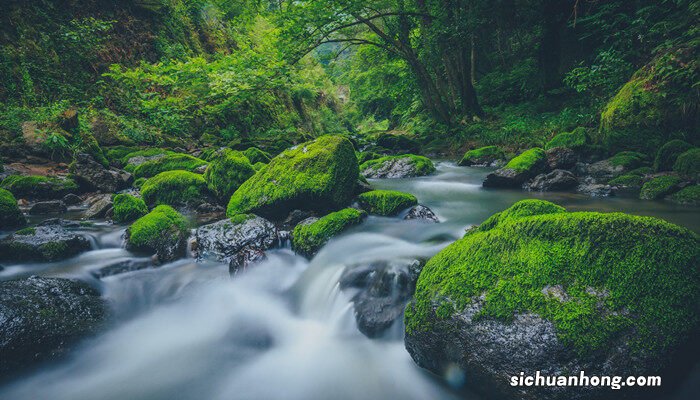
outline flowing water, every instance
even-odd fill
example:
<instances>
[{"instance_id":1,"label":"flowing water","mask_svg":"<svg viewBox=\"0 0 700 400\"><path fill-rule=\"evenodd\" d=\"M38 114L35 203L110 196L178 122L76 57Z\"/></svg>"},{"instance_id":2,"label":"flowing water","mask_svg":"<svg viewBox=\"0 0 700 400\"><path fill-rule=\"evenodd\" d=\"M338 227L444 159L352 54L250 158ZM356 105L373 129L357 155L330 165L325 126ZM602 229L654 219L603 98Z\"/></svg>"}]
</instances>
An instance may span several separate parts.
<instances>
[{"instance_id":1,"label":"flowing water","mask_svg":"<svg viewBox=\"0 0 700 400\"><path fill-rule=\"evenodd\" d=\"M0 280L36 274L41 275L80 278L99 286L114 311L109 330L100 336L88 340L71 356L0 388L0 399L52 399L61 400L98 399L351 399L452 399L458 394L416 366L404 348L400 321L380 339L368 339L357 330L350 294L340 290L338 280L345 269L360 263L429 257L462 235L465 228L480 222L522 198L535 197L551 200L572 210L624 211L636 214L657 216L700 231L700 214L696 208L621 198L598 199L574 194L531 194L519 191L485 190L480 185L487 171L442 162L435 176L412 179L372 181L375 187L413 192L421 202L434 210L443 223L434 224L375 217L333 240L310 262L286 249L272 250L264 262L231 279L226 264L185 259L164 266L97 279L92 273L109 264L139 258L120 248L124 227L104 223L86 230L94 239L94 250L62 263L7 266L0 272ZM458 397L478 398L464 389Z\"/></svg>"}]
</instances>

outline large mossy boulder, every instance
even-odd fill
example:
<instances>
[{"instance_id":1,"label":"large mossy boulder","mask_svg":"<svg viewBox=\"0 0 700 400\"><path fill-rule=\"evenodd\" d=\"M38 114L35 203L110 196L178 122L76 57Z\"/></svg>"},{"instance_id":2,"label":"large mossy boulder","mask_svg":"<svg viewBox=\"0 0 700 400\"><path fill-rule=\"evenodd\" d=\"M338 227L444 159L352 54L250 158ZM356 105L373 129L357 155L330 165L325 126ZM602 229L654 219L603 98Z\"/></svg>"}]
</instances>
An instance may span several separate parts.
<instances>
[{"instance_id":1,"label":"large mossy boulder","mask_svg":"<svg viewBox=\"0 0 700 400\"><path fill-rule=\"evenodd\" d=\"M227 215L232 217L238 214L254 213L271 218L280 218L286 216L291 210L333 210L346 206L351 200L358 176L357 160L351 142L341 136L323 136L315 140L291 148L281 153L238 188L232 196L227 208Z\"/></svg>"},{"instance_id":2,"label":"large mossy boulder","mask_svg":"<svg viewBox=\"0 0 700 400\"><path fill-rule=\"evenodd\" d=\"M171 207L166 205L159 205L146 215L135 221L126 231L126 237L127 249L138 252L155 254L160 262L172 261L185 255L186 249L186 243L189 235L188 224L184 217Z\"/></svg>"},{"instance_id":3,"label":"large mossy boulder","mask_svg":"<svg viewBox=\"0 0 700 400\"><path fill-rule=\"evenodd\" d=\"M657 152L654 163L654 169L657 171L668 171L673 169L673 166L680 155L693 148L692 145L682 140L675 139L664 144Z\"/></svg>"},{"instance_id":4,"label":"large mossy boulder","mask_svg":"<svg viewBox=\"0 0 700 400\"><path fill-rule=\"evenodd\" d=\"M23 226L26 222L25 218L18 206L17 200L15 198L12 193L4 189L0 189L0 230L5 230L12 229Z\"/></svg>"},{"instance_id":5,"label":"large mossy boulder","mask_svg":"<svg viewBox=\"0 0 700 400\"><path fill-rule=\"evenodd\" d=\"M679 174L685 177L696 180L700 180L700 148L695 148L685 152L678 157L673 166L673 170Z\"/></svg>"},{"instance_id":6,"label":"large mossy boulder","mask_svg":"<svg viewBox=\"0 0 700 400\"><path fill-rule=\"evenodd\" d=\"M249 162L253 165L257 163L261 163L266 164L271 161L272 157L269 153L262 150L256 147L251 147L246 149L242 152L245 157L248 158Z\"/></svg>"},{"instance_id":7,"label":"large mossy boulder","mask_svg":"<svg viewBox=\"0 0 700 400\"><path fill-rule=\"evenodd\" d=\"M202 175L186 171L175 170L163 172L147 180L141 187L141 193L144 201L150 206L162 204L174 206L184 206L193 207L209 201L210 195L205 179Z\"/></svg>"},{"instance_id":8,"label":"large mossy boulder","mask_svg":"<svg viewBox=\"0 0 700 400\"><path fill-rule=\"evenodd\" d=\"M248 158L243 153L227 149L223 149L212 156L211 161L204 175L206 181L209 189L213 193L222 201L227 202L235 191L248 179L256 173Z\"/></svg>"},{"instance_id":9,"label":"large mossy boulder","mask_svg":"<svg viewBox=\"0 0 700 400\"><path fill-rule=\"evenodd\" d=\"M483 183L483 187L508 188L519 188L528 180L546 171L548 167L547 156L544 150L540 148L532 148L522 153L508 162L504 167L488 175Z\"/></svg>"},{"instance_id":10,"label":"large mossy boulder","mask_svg":"<svg viewBox=\"0 0 700 400\"><path fill-rule=\"evenodd\" d=\"M74 193L78 191L78 186L74 180L67 178L63 179L59 178L33 175L29 176L15 175L11 175L2 180L0 187L10 191L17 198L25 198L37 200L44 200L59 199L70 193Z\"/></svg>"},{"instance_id":11,"label":"large mossy boulder","mask_svg":"<svg viewBox=\"0 0 700 400\"><path fill-rule=\"evenodd\" d=\"M79 340L99 332L108 316L108 306L97 291L85 283L73 280L32 276L28 278L0 282L0 379L12 375L16 375L40 362L56 359L64 355L75 346Z\"/></svg>"},{"instance_id":12,"label":"large mossy boulder","mask_svg":"<svg viewBox=\"0 0 700 400\"><path fill-rule=\"evenodd\" d=\"M85 235L77 231L80 227L79 223L55 219L50 219L35 227L23 228L0 240L0 260L19 262L54 262L69 258L91 249L91 242Z\"/></svg>"},{"instance_id":13,"label":"large mossy boulder","mask_svg":"<svg viewBox=\"0 0 700 400\"><path fill-rule=\"evenodd\" d=\"M148 213L148 208L143 200L129 194L117 194L113 200L113 221L119 223L128 223L142 217Z\"/></svg>"},{"instance_id":14,"label":"large mossy boulder","mask_svg":"<svg viewBox=\"0 0 700 400\"><path fill-rule=\"evenodd\" d=\"M398 191L386 190L375 190L363 193L358 196L358 202L363 209L372 214L383 216L394 216L398 214L402 211L418 204L416 197L412 194Z\"/></svg>"},{"instance_id":15,"label":"large mossy boulder","mask_svg":"<svg viewBox=\"0 0 700 400\"><path fill-rule=\"evenodd\" d=\"M647 200L654 200L661 199L680 190L680 185L683 181L680 177L670 175L656 177L645 183L642 187L640 194L640 199Z\"/></svg>"},{"instance_id":16,"label":"large mossy boulder","mask_svg":"<svg viewBox=\"0 0 700 400\"><path fill-rule=\"evenodd\" d=\"M155 176L163 172L177 170L181 170L193 172L199 168L205 166L207 162L187 154L176 154L169 154L150 160L144 162L133 169L133 174L135 178L147 177L148 178Z\"/></svg>"},{"instance_id":17,"label":"large mossy boulder","mask_svg":"<svg viewBox=\"0 0 700 400\"><path fill-rule=\"evenodd\" d=\"M429 175L435 172L435 167L431 160L425 157L411 154L407 154L399 156L386 156L364 162L360 167L361 174L366 178L404 178L424 176Z\"/></svg>"},{"instance_id":18,"label":"large mossy boulder","mask_svg":"<svg viewBox=\"0 0 700 400\"><path fill-rule=\"evenodd\" d=\"M292 233L292 249L296 252L305 256L310 257L316 254L330 239L351 227L361 223L366 216L366 212L352 208L347 208L343 210L331 213L319 219L311 219L302 222L295 227Z\"/></svg>"},{"instance_id":19,"label":"large mossy boulder","mask_svg":"<svg viewBox=\"0 0 700 400\"><path fill-rule=\"evenodd\" d=\"M459 163L460 166L491 166L506 159L506 154L502 149L496 146L487 146L467 151Z\"/></svg>"},{"instance_id":20,"label":"large mossy boulder","mask_svg":"<svg viewBox=\"0 0 700 400\"><path fill-rule=\"evenodd\" d=\"M697 304L700 299L700 239L693 232L658 219L617 213L571 212L551 203L539 200L525 200L494 216L433 257L421 271L413 302L406 307L406 348L419 365L441 376L457 367L465 374L476 389L498 396L531 399L568 399L600 397L603 393L595 388L530 387L526 389L510 386L510 377L521 374L534 375L537 370L544 376L569 375L583 371L588 375L656 375L684 350L698 328Z\"/></svg>"}]
</instances>

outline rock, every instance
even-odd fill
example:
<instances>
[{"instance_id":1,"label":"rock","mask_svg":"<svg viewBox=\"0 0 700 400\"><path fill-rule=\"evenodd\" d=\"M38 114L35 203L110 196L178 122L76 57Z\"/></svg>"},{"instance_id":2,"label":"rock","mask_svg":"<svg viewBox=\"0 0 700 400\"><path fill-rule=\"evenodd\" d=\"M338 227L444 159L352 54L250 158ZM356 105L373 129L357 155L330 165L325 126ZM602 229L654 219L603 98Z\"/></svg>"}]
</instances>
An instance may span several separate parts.
<instances>
[{"instance_id":1,"label":"rock","mask_svg":"<svg viewBox=\"0 0 700 400\"><path fill-rule=\"evenodd\" d=\"M565 148L573 150L581 150L588 143L588 139L585 127L578 127L570 132L564 132L557 135L544 146L547 151L555 148Z\"/></svg>"},{"instance_id":2,"label":"rock","mask_svg":"<svg viewBox=\"0 0 700 400\"><path fill-rule=\"evenodd\" d=\"M126 237L127 249L156 255L159 262L168 262L184 256L186 251L186 245L189 234L186 221L183 216L168 205L159 205L148 214L135 221L126 231Z\"/></svg>"},{"instance_id":3,"label":"rock","mask_svg":"<svg viewBox=\"0 0 700 400\"><path fill-rule=\"evenodd\" d=\"M205 180L201 175L186 171L175 170L163 172L149 179L142 185L141 190L142 197L146 204L150 206L164 204L176 207L190 207L194 208L203 203L210 202L214 202L208 188Z\"/></svg>"},{"instance_id":4,"label":"rock","mask_svg":"<svg viewBox=\"0 0 700 400\"><path fill-rule=\"evenodd\" d=\"M60 200L54 200L50 201L36 202L29 210L28 213L31 215L58 214L67 212L67 208L65 204Z\"/></svg>"},{"instance_id":5,"label":"rock","mask_svg":"<svg viewBox=\"0 0 700 400\"><path fill-rule=\"evenodd\" d=\"M114 263L91 272L91 275L99 279L111 276L155 267L153 261L149 259L145 260L127 260Z\"/></svg>"},{"instance_id":6,"label":"rock","mask_svg":"<svg viewBox=\"0 0 700 400\"><path fill-rule=\"evenodd\" d=\"M172 154L167 154L154 159L148 160L133 168L133 174L135 178L139 178L144 177L149 178L157 175L163 172L176 170L181 171L195 172L199 168L207 165L207 162L187 154L174 153Z\"/></svg>"},{"instance_id":7,"label":"rock","mask_svg":"<svg viewBox=\"0 0 700 400\"><path fill-rule=\"evenodd\" d=\"M575 152L571 149L566 147L554 147L546 151L547 161L550 169L554 170L561 169L565 170L569 170L575 167L578 161L578 157Z\"/></svg>"},{"instance_id":8,"label":"rock","mask_svg":"<svg viewBox=\"0 0 700 400\"><path fill-rule=\"evenodd\" d=\"M612 179L622 175L640 166L644 163L644 155L639 153L631 152L621 152L610 158L588 165L586 171L581 171L593 178L599 183L606 183Z\"/></svg>"},{"instance_id":9,"label":"rock","mask_svg":"<svg viewBox=\"0 0 700 400\"><path fill-rule=\"evenodd\" d=\"M134 178L127 171L106 168L96 161L89 154L78 154L71 168L71 172L80 186L87 190L95 190L106 193L113 193L129 187Z\"/></svg>"},{"instance_id":10,"label":"rock","mask_svg":"<svg viewBox=\"0 0 700 400\"><path fill-rule=\"evenodd\" d=\"M539 148L533 148L512 159L506 166L488 175L483 183L483 187L506 188L520 188L528 180L546 171L548 166L545 151Z\"/></svg>"},{"instance_id":11,"label":"rock","mask_svg":"<svg viewBox=\"0 0 700 400\"><path fill-rule=\"evenodd\" d=\"M673 166L673 170L681 176L697 181L700 181L700 148L694 148L683 153L679 156Z\"/></svg>"},{"instance_id":12,"label":"rock","mask_svg":"<svg viewBox=\"0 0 700 400\"><path fill-rule=\"evenodd\" d=\"M53 177L39 176L29 176L11 175L4 179L0 184L1 187L11 192L17 198L25 198L39 200L48 200L59 199L67 194L75 192L79 189L77 185L72 179L67 178L63 179Z\"/></svg>"},{"instance_id":13,"label":"rock","mask_svg":"<svg viewBox=\"0 0 700 400\"><path fill-rule=\"evenodd\" d=\"M26 221L24 216L18 207L18 203L12 193L4 189L0 189L0 230L5 230L17 228L25 225Z\"/></svg>"},{"instance_id":14,"label":"rock","mask_svg":"<svg viewBox=\"0 0 700 400\"><path fill-rule=\"evenodd\" d=\"M408 212L403 219L406 220L420 220L428 222L440 223L439 218L435 215L433 211L427 207L419 204L411 208Z\"/></svg>"},{"instance_id":15,"label":"rock","mask_svg":"<svg viewBox=\"0 0 700 400\"><path fill-rule=\"evenodd\" d=\"M98 219L105 218L107 213L113 206L112 196L109 194L105 194L103 195L98 195L88 199L89 208L85 211L84 216L85 219Z\"/></svg>"},{"instance_id":16,"label":"rock","mask_svg":"<svg viewBox=\"0 0 700 400\"><path fill-rule=\"evenodd\" d=\"M68 206L72 206L77 205L82 203L83 201L80 197L74 194L66 194L62 199L63 203L67 205Z\"/></svg>"},{"instance_id":17,"label":"rock","mask_svg":"<svg viewBox=\"0 0 700 400\"><path fill-rule=\"evenodd\" d=\"M327 215L319 219L311 218L302 222L295 227L292 233L292 250L307 257L312 257L333 237L341 233L351 227L359 224L366 218L366 212L352 208L348 208Z\"/></svg>"},{"instance_id":18,"label":"rock","mask_svg":"<svg viewBox=\"0 0 700 400\"><path fill-rule=\"evenodd\" d=\"M588 195L592 197L604 197L615 196L616 188L610 185L604 184L600 184L585 182L579 185L576 189L577 192L583 194Z\"/></svg>"},{"instance_id":19,"label":"rock","mask_svg":"<svg viewBox=\"0 0 700 400\"><path fill-rule=\"evenodd\" d=\"M435 167L430 159L422 156L418 156L410 154L399 156L387 156L367 161L363 163L360 167L361 174L366 178L390 178L388 179L415 177L429 175L435 172Z\"/></svg>"},{"instance_id":20,"label":"rock","mask_svg":"<svg viewBox=\"0 0 700 400\"><path fill-rule=\"evenodd\" d=\"M237 274L239 271L244 270L249 266L253 264L259 263L265 260L266 258L264 251L254 248L245 248L234 256L229 262L229 272L232 276Z\"/></svg>"},{"instance_id":21,"label":"rock","mask_svg":"<svg viewBox=\"0 0 700 400\"><path fill-rule=\"evenodd\" d=\"M549 173L539 175L533 179L533 181L525 185L526 189L533 191L563 191L575 188L578 184L578 180L571 172L564 170L555 170Z\"/></svg>"},{"instance_id":22,"label":"rock","mask_svg":"<svg viewBox=\"0 0 700 400\"><path fill-rule=\"evenodd\" d=\"M680 190L682 187L683 181L680 177L671 175L665 175L661 176L658 176L645 183L642 187L640 194L640 199L647 200L654 200L661 199Z\"/></svg>"},{"instance_id":23,"label":"rock","mask_svg":"<svg viewBox=\"0 0 700 400\"><path fill-rule=\"evenodd\" d=\"M315 213L310 211L298 210L293 210L285 219L279 226L279 229L285 231L292 231L296 225L297 225L301 222L310 218L315 217Z\"/></svg>"},{"instance_id":24,"label":"rock","mask_svg":"<svg viewBox=\"0 0 700 400\"><path fill-rule=\"evenodd\" d=\"M487 146L467 151L459 163L460 166L483 166L485 167L494 166L503 162L506 158L505 152L500 148L496 146Z\"/></svg>"},{"instance_id":25,"label":"rock","mask_svg":"<svg viewBox=\"0 0 700 400\"><path fill-rule=\"evenodd\" d=\"M213 193L225 204L239 187L256 172L248 159L243 153L226 149L215 152L211 159L211 163L206 170L204 177L207 183L209 190Z\"/></svg>"},{"instance_id":26,"label":"rock","mask_svg":"<svg viewBox=\"0 0 700 400\"><path fill-rule=\"evenodd\" d=\"M410 207L417 205L417 198L411 194L397 191L383 190L376 190L364 193L358 196L358 201L361 207L369 213L384 216L393 216Z\"/></svg>"},{"instance_id":27,"label":"rock","mask_svg":"<svg viewBox=\"0 0 700 400\"><path fill-rule=\"evenodd\" d=\"M674 139L663 145L657 152L654 162L654 169L657 171L667 171L672 170L675 163L679 156L689 150L695 148L692 145L682 140Z\"/></svg>"},{"instance_id":28,"label":"rock","mask_svg":"<svg viewBox=\"0 0 700 400\"><path fill-rule=\"evenodd\" d=\"M199 260L206 258L213 258L222 262L229 262L232 272L245 267L252 262L260 260L264 257L264 251L274 247L278 242L278 231L272 223L261 217L253 215L240 215L230 219L226 219L207 225L202 226L197 229L195 234L196 244L196 253Z\"/></svg>"},{"instance_id":29,"label":"rock","mask_svg":"<svg viewBox=\"0 0 700 400\"><path fill-rule=\"evenodd\" d=\"M66 279L33 277L23 279L0 282L0 349L0 377L15 374L42 361L57 359L70 351L79 340L99 332L108 314L108 306L97 291L85 283Z\"/></svg>"},{"instance_id":30,"label":"rock","mask_svg":"<svg viewBox=\"0 0 700 400\"><path fill-rule=\"evenodd\" d=\"M352 298L354 305L355 315L359 330L368 337L378 337L394 324L396 320L401 318L406 304L411 298L415 289L415 283L418 277L422 264L417 260L410 261L376 262L366 266L355 266L346 270L340 279L340 288L346 290L353 288L358 292Z\"/></svg>"},{"instance_id":31,"label":"rock","mask_svg":"<svg viewBox=\"0 0 700 400\"><path fill-rule=\"evenodd\" d=\"M113 200L113 211L112 215L114 222L121 223L127 223L142 217L148 213L148 208L142 199L126 193L122 193L115 196Z\"/></svg>"},{"instance_id":32,"label":"rock","mask_svg":"<svg viewBox=\"0 0 700 400\"><path fill-rule=\"evenodd\" d=\"M376 141L378 146L388 150L395 154L399 154L414 153L419 151L420 145L414 140L403 135L397 134L390 134L386 133L379 136Z\"/></svg>"},{"instance_id":33,"label":"rock","mask_svg":"<svg viewBox=\"0 0 700 400\"><path fill-rule=\"evenodd\" d=\"M271 161L272 157L269 153L262 150L256 147L251 147L244 150L243 153L248 159L250 164L254 164L261 163L266 164Z\"/></svg>"},{"instance_id":34,"label":"rock","mask_svg":"<svg viewBox=\"0 0 700 400\"><path fill-rule=\"evenodd\" d=\"M421 271L413 301L405 308L406 347L417 364L440 376L456 368L468 376L473 388L496 398L553 399L596 398L609 395L608 388L592 388L586 391L570 387L530 387L525 391L509 384L511 376L532 375L539 370L543 376L565 375L584 370L587 376L619 375L653 376L674 361L674 356L684 353L699 325L695 305L700 296L700 276L697 269L700 249L698 236L686 229L655 218L633 216L620 213L570 212L551 203L538 200L525 200L492 217L432 258ZM675 304L670 314L668 304Z\"/></svg>"},{"instance_id":35,"label":"rock","mask_svg":"<svg viewBox=\"0 0 700 400\"><path fill-rule=\"evenodd\" d=\"M670 197L671 201L681 204L694 205L700 205L700 185L696 184L687 187L681 190Z\"/></svg>"},{"instance_id":36,"label":"rock","mask_svg":"<svg viewBox=\"0 0 700 400\"><path fill-rule=\"evenodd\" d=\"M353 195L358 175L357 161L352 144L343 136L323 136L315 140L299 145L283 152L239 187L231 198L227 208L227 216L232 217L238 214L255 213L271 219L281 219L294 209L319 211L324 212L344 207L349 203Z\"/></svg>"},{"instance_id":37,"label":"rock","mask_svg":"<svg viewBox=\"0 0 700 400\"><path fill-rule=\"evenodd\" d=\"M19 262L52 262L69 258L91 249L91 242L82 234L67 229L75 227L56 219L46 221L35 227L22 229L0 240L0 257L4 260Z\"/></svg>"}]
</instances>

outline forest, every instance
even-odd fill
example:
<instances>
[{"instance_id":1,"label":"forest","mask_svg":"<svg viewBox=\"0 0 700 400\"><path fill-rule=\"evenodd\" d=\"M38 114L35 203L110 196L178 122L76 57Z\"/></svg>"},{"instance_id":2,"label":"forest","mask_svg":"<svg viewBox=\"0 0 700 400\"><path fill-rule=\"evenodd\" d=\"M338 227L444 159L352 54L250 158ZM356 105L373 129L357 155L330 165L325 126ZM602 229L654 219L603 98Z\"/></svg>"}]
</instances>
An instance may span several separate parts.
<instances>
[{"instance_id":1,"label":"forest","mask_svg":"<svg viewBox=\"0 0 700 400\"><path fill-rule=\"evenodd\" d=\"M10 399L328 399L529 399L696 398L700 393L700 245L700 0L370 0L0 0L0 397ZM587 386L519 387L509 383L536 372L557 377L577 375L659 377L660 388Z\"/></svg>"}]
</instances>

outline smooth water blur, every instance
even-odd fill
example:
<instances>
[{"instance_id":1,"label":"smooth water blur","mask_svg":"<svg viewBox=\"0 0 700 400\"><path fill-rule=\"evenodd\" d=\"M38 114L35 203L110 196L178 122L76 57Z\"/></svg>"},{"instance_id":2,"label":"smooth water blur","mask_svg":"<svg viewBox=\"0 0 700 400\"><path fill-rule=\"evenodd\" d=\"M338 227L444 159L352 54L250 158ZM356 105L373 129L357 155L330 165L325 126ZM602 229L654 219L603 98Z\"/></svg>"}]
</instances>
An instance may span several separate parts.
<instances>
[{"instance_id":1,"label":"smooth water blur","mask_svg":"<svg viewBox=\"0 0 700 400\"><path fill-rule=\"evenodd\" d=\"M448 388L415 365L404 348L400 321L381 340L370 340L357 331L350 294L340 291L338 281L344 270L361 263L429 257L463 234L464 230L525 197L547 198L573 210L627 211L645 215L656 215L699 231L698 209L630 199L596 199L570 194L530 194L517 191L485 191L480 184L487 171L440 162L437 175L425 178L372 181L374 187L412 192L441 218L440 225L375 216L333 240L310 262L286 249L272 250L264 262L231 279L226 265L185 259L164 266L97 279L92 272L115 262L139 258L120 248L124 227L102 224L87 231L94 239L96 249L61 263L7 266L0 272L0 280L35 274L86 279L101 288L114 313L108 332L87 341L70 357L0 389L1 399L145 399L450 399L455 396ZM461 398L477 398L469 392L460 391Z\"/></svg>"}]
</instances>

